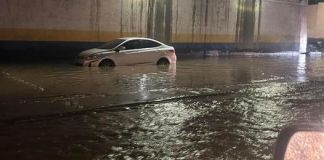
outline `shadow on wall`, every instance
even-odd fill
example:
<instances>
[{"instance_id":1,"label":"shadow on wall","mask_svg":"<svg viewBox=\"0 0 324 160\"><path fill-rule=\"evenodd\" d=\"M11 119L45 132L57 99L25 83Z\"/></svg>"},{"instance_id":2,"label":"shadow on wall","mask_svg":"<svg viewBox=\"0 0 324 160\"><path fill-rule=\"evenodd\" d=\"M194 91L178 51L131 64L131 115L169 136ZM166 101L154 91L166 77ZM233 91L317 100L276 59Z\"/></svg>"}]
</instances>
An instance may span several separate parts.
<instances>
[{"instance_id":1,"label":"shadow on wall","mask_svg":"<svg viewBox=\"0 0 324 160\"><path fill-rule=\"evenodd\" d=\"M288 51L288 49L291 49L291 51L298 51L299 47L299 44L295 43L255 43L249 44L253 46L251 49L241 48L235 43L197 43L193 44L181 43L173 43L175 44L170 44L175 47L178 56L179 55L180 56L185 55L205 56L207 55L209 51L217 51L217 53L221 54L225 53L225 55L230 52L246 52L267 53L284 51Z\"/></svg>"},{"instance_id":2,"label":"shadow on wall","mask_svg":"<svg viewBox=\"0 0 324 160\"><path fill-rule=\"evenodd\" d=\"M16 41L12 42L9 41L3 42L0 41L0 54L1 56L0 61L4 61L27 60L35 60L68 59L72 59L76 56L82 51L90 48L94 48L102 44L102 42L47 42L43 41L37 42L32 41L32 42L23 41L19 42Z\"/></svg>"},{"instance_id":3,"label":"shadow on wall","mask_svg":"<svg viewBox=\"0 0 324 160\"><path fill-rule=\"evenodd\" d=\"M100 45L105 42L25 42L0 42L0 52L1 56L0 61L7 61L42 60L56 60L61 59L72 60L76 56L82 51L87 49L94 48ZM217 52L217 54L226 54L230 52L269 52L286 51L287 48L293 48L298 51L299 45L295 43L280 43L276 44L272 43L263 43L254 44L254 49L241 49L236 47L238 46L234 43L174 43L169 45L171 45L175 47L178 56L192 56L196 57L203 56L208 56L209 51Z\"/></svg>"}]
</instances>

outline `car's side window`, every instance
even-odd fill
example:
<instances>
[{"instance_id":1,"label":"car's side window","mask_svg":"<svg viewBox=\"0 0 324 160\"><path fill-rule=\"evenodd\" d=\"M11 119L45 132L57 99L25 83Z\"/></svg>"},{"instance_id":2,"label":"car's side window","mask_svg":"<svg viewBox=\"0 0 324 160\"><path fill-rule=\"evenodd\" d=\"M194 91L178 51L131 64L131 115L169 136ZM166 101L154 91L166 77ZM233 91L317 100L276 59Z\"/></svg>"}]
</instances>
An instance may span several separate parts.
<instances>
[{"instance_id":1,"label":"car's side window","mask_svg":"<svg viewBox=\"0 0 324 160\"><path fill-rule=\"evenodd\" d=\"M127 47L126 48L126 50L140 49L141 48L141 44L139 40L132 40L128 42L126 42L123 46Z\"/></svg>"},{"instance_id":2,"label":"car's side window","mask_svg":"<svg viewBox=\"0 0 324 160\"><path fill-rule=\"evenodd\" d=\"M142 48L152 48L157 47L162 45L158 43L153 41L147 40L142 40Z\"/></svg>"}]
</instances>

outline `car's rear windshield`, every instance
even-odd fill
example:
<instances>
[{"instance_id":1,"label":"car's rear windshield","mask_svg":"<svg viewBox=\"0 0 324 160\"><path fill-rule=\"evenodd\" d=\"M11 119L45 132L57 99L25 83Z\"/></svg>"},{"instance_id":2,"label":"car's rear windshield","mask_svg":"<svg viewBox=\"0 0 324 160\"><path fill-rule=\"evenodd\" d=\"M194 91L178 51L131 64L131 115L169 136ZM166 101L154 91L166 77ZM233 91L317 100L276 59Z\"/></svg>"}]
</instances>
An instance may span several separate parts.
<instances>
[{"instance_id":1,"label":"car's rear windshield","mask_svg":"<svg viewBox=\"0 0 324 160\"><path fill-rule=\"evenodd\" d=\"M102 45L96 48L103 49L112 49L116 47L120 44L124 42L126 40L122 39L115 39L117 40L113 40Z\"/></svg>"}]
</instances>

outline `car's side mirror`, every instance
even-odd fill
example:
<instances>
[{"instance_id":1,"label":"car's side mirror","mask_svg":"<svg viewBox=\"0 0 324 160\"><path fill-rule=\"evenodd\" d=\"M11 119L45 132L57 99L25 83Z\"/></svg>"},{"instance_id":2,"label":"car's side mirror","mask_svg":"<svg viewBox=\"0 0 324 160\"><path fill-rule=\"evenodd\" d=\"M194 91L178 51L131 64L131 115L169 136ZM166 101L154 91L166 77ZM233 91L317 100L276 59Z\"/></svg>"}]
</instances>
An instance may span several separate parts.
<instances>
[{"instance_id":1,"label":"car's side mirror","mask_svg":"<svg viewBox=\"0 0 324 160\"><path fill-rule=\"evenodd\" d=\"M126 50L126 47L125 46L121 46L116 49L115 50L117 53L123 50Z\"/></svg>"},{"instance_id":2,"label":"car's side mirror","mask_svg":"<svg viewBox=\"0 0 324 160\"><path fill-rule=\"evenodd\" d=\"M320 160L324 159L324 127L321 125L314 125L304 124L302 125L298 125L290 126L282 130L278 138L276 143L275 154L275 160L294 160L309 159Z\"/></svg>"}]
</instances>

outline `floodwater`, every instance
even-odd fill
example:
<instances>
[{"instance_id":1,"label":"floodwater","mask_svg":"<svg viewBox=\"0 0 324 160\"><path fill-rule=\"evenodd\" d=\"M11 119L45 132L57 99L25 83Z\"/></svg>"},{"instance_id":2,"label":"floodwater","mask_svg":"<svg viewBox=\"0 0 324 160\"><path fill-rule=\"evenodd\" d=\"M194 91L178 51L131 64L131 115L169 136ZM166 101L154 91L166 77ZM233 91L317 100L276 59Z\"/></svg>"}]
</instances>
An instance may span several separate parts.
<instances>
[{"instance_id":1,"label":"floodwater","mask_svg":"<svg viewBox=\"0 0 324 160\"><path fill-rule=\"evenodd\" d=\"M281 53L279 54L245 54L247 55L188 59L179 59L177 65L161 67L150 65L124 66L111 69L90 68L73 66L66 62L52 62L13 64L0 64L0 143L0 159L96 159L100 160L113 159L263 159L272 159L274 144L279 132L285 125L308 122L317 123L323 123L324 117L324 58L321 54L301 55L294 53Z\"/></svg>"}]
</instances>

